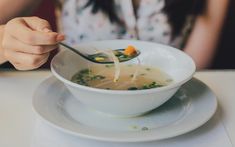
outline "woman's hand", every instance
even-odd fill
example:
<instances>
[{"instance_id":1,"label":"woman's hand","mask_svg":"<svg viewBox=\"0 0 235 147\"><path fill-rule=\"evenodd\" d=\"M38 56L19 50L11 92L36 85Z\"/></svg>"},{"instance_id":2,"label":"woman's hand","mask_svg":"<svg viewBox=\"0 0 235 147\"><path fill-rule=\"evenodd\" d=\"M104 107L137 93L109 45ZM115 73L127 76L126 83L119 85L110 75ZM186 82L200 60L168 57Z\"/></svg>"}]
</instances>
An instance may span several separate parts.
<instances>
[{"instance_id":1,"label":"woman's hand","mask_svg":"<svg viewBox=\"0 0 235 147\"><path fill-rule=\"evenodd\" d=\"M50 24L45 20L41 19L37 17L24 17L18 18L13 19L6 24L4 30L3 38L2 42L3 52L4 58L8 60L12 64L13 64L16 69L23 70L27 70L34 69L39 67L47 61L49 54L53 49L57 48L57 43L64 40L64 35L53 32L51 30Z\"/></svg>"}]
</instances>

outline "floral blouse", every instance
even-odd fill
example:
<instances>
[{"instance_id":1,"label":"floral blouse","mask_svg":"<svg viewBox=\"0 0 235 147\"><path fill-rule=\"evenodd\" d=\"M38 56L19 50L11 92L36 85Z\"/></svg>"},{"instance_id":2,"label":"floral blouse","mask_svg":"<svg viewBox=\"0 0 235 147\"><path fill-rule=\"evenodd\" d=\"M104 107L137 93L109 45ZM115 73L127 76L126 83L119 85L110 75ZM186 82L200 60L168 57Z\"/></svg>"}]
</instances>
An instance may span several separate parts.
<instances>
[{"instance_id":1,"label":"floral blouse","mask_svg":"<svg viewBox=\"0 0 235 147\"><path fill-rule=\"evenodd\" d=\"M92 6L85 8L83 7L87 4L88 0L65 0L62 15L62 24L63 30L67 38L67 42L73 45L77 44L81 42L99 40L122 39L136 39L155 42L166 44L179 48L180 48L187 35L186 31L188 27L185 26L183 33L182 33L173 40L171 40L171 27L168 21L167 15L163 13L162 10L165 4L165 0L140 0L140 3L135 15L134 9L133 5L132 0L115 0L115 10L118 16L124 23L124 27L119 25L116 23L111 23L108 17L102 11L98 11L95 15L91 12Z\"/></svg>"}]
</instances>

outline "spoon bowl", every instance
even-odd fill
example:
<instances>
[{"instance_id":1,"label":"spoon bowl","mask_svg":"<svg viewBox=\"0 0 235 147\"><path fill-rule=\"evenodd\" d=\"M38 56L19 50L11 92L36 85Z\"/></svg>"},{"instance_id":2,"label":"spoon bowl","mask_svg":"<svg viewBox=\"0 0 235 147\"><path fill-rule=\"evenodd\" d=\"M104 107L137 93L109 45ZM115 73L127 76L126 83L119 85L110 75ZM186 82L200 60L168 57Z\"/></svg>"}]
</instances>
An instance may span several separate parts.
<instances>
[{"instance_id":1,"label":"spoon bowl","mask_svg":"<svg viewBox=\"0 0 235 147\"><path fill-rule=\"evenodd\" d=\"M73 47L64 43L60 42L59 44L79 55L88 60L95 63L102 64L113 64L114 62L108 55L104 53L100 53L99 51L99 53L89 54L83 53L77 49L76 49ZM140 55L140 51L138 50L135 51L137 52L133 55L129 56L124 54L125 49L114 49L116 50L112 50L112 51L117 58L118 58L119 62L125 62L135 58Z\"/></svg>"}]
</instances>

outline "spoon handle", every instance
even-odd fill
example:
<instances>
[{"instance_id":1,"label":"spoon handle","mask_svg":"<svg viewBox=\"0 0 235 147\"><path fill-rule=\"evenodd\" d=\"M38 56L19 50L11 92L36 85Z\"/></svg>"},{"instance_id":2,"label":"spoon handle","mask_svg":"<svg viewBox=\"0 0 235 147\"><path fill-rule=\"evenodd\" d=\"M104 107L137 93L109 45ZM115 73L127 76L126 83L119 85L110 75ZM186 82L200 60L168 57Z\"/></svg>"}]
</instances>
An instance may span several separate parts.
<instances>
[{"instance_id":1,"label":"spoon handle","mask_svg":"<svg viewBox=\"0 0 235 147\"><path fill-rule=\"evenodd\" d=\"M72 47L71 46L66 44L62 42L59 43L59 44L74 52L77 54L78 54L83 57L87 59L90 59L82 53L76 49Z\"/></svg>"}]
</instances>

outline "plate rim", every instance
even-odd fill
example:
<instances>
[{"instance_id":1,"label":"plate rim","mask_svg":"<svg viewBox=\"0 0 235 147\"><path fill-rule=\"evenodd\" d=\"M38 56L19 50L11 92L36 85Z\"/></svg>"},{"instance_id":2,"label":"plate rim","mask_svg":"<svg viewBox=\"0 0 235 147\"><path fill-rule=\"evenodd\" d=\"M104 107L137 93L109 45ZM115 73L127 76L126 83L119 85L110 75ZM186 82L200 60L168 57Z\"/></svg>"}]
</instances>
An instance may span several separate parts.
<instances>
[{"instance_id":1,"label":"plate rim","mask_svg":"<svg viewBox=\"0 0 235 147\"><path fill-rule=\"evenodd\" d=\"M41 82L37 88L35 90L32 101L32 108L34 112L38 117L41 120L50 126L63 132L71 135L88 139L98 140L99 141L118 142L141 142L154 141L166 139L178 136L192 131L198 128L210 120L215 113L217 109L218 105L217 97L211 89L211 88L206 85L205 83L195 77L191 78L197 81L201 83L200 84L206 87L213 96L215 106L214 107L210 114L208 114L207 118L202 121L201 122L196 124L189 129L185 130L177 130L177 133L171 135L159 137L155 137L154 135L146 137L143 137L144 135L141 136L144 138L134 137L125 138L105 137L100 134L99 136L90 134L86 134L77 132L63 127L51 121L38 111L35 102L36 97L38 89L44 84L50 80L54 80L53 82L61 82L53 76L50 76ZM154 130L143 132L140 133L146 134L153 133L151 132L156 132L157 128L156 130L152 131ZM190 79L189 83L191 81Z\"/></svg>"}]
</instances>

